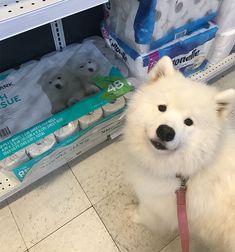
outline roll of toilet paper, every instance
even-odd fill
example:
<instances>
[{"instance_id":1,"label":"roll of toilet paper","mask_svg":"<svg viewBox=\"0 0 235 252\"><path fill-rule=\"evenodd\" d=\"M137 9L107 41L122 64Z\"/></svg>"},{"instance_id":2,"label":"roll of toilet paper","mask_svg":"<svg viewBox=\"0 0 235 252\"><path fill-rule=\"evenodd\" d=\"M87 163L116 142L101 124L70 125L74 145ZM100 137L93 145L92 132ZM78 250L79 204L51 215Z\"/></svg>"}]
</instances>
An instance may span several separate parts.
<instances>
[{"instance_id":1,"label":"roll of toilet paper","mask_svg":"<svg viewBox=\"0 0 235 252\"><path fill-rule=\"evenodd\" d=\"M10 170L28 161L29 159L25 151L25 149L23 149L19 151L8 157L1 161L1 166L6 170Z\"/></svg>"},{"instance_id":2,"label":"roll of toilet paper","mask_svg":"<svg viewBox=\"0 0 235 252\"><path fill-rule=\"evenodd\" d=\"M234 45L235 45L235 30L233 30L233 31L222 34L217 35L210 49L208 57L208 61L213 64L215 64L219 62L228 56L232 50Z\"/></svg>"},{"instance_id":3,"label":"roll of toilet paper","mask_svg":"<svg viewBox=\"0 0 235 252\"><path fill-rule=\"evenodd\" d=\"M219 28L219 29L218 33L220 34L235 29L235 1L227 0L223 0L219 9L218 14L216 18L216 23L218 24Z\"/></svg>"},{"instance_id":4,"label":"roll of toilet paper","mask_svg":"<svg viewBox=\"0 0 235 252\"><path fill-rule=\"evenodd\" d=\"M60 129L54 132L54 134L58 142L60 142L64 140L65 139L70 136L78 130L79 130L78 120L74 120L76 121L73 121L69 123Z\"/></svg>"},{"instance_id":5,"label":"roll of toilet paper","mask_svg":"<svg viewBox=\"0 0 235 252\"><path fill-rule=\"evenodd\" d=\"M28 153L31 158L34 158L42 154L50 149L56 144L56 140L54 135L52 134L51 134L42 139L38 141L26 148L27 153Z\"/></svg>"},{"instance_id":6,"label":"roll of toilet paper","mask_svg":"<svg viewBox=\"0 0 235 252\"><path fill-rule=\"evenodd\" d=\"M95 110L94 111L87 114L88 115L83 116L80 118L79 119L80 128L83 129L84 129L90 126L101 119L103 116L103 112L101 108Z\"/></svg>"},{"instance_id":7,"label":"roll of toilet paper","mask_svg":"<svg viewBox=\"0 0 235 252\"><path fill-rule=\"evenodd\" d=\"M104 115L105 117L123 108L124 108L125 104L125 100L124 97L120 97L118 98L112 102L107 104L102 107L104 112Z\"/></svg>"}]
</instances>

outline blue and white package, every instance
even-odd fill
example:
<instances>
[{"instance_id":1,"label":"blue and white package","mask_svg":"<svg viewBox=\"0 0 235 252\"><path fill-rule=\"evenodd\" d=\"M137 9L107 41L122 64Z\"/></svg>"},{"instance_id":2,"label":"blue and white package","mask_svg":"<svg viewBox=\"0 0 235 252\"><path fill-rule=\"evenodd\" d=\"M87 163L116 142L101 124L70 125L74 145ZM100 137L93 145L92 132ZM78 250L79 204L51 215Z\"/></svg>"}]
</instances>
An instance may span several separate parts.
<instances>
[{"instance_id":1,"label":"blue and white package","mask_svg":"<svg viewBox=\"0 0 235 252\"><path fill-rule=\"evenodd\" d=\"M171 58L176 69L180 70L183 74L187 76L201 69L206 65L207 61L207 57L208 53L213 41L218 28L216 25L210 22L207 26L194 32L190 35L185 36L177 39L161 47L144 54L140 54L131 48L121 40L114 34L108 30L104 22L102 26L102 31L103 35L106 40L107 44L118 54L127 65L132 75L142 79L146 79L148 73L160 58L166 55Z\"/></svg>"},{"instance_id":2,"label":"blue and white package","mask_svg":"<svg viewBox=\"0 0 235 252\"><path fill-rule=\"evenodd\" d=\"M194 31L201 28L216 16L217 11L220 4L221 0L171 0L130 0L126 1L122 0L110 0L108 4L106 4L105 19L109 30L114 33L130 47L140 53L146 53L180 37L191 34ZM107 12L107 5L109 7Z\"/></svg>"}]
</instances>

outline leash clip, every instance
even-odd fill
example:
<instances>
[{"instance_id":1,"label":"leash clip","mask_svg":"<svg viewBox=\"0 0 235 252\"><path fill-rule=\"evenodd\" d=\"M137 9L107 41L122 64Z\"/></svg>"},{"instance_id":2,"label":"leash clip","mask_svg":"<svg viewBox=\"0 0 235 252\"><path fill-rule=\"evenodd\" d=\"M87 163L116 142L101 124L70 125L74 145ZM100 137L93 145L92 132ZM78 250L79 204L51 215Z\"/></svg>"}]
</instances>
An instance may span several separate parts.
<instances>
[{"instance_id":1,"label":"leash clip","mask_svg":"<svg viewBox=\"0 0 235 252\"><path fill-rule=\"evenodd\" d=\"M186 185L189 178L190 177L185 177L179 174L178 175L177 173L176 178L180 179L180 189L182 190L186 190L187 188L187 186Z\"/></svg>"}]
</instances>

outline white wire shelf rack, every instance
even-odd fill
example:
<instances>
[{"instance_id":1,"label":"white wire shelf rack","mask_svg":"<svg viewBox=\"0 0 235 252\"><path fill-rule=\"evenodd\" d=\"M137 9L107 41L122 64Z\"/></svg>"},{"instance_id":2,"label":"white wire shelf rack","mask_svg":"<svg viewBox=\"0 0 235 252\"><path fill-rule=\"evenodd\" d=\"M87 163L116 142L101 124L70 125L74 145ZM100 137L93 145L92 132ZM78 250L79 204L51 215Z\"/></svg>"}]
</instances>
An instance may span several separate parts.
<instances>
[{"instance_id":1,"label":"white wire shelf rack","mask_svg":"<svg viewBox=\"0 0 235 252\"><path fill-rule=\"evenodd\" d=\"M190 76L191 79L197 81L205 82L206 83L218 77L230 69L235 66L235 53L233 53L218 63L216 64L208 64L204 70L197 72Z\"/></svg>"},{"instance_id":2,"label":"white wire shelf rack","mask_svg":"<svg viewBox=\"0 0 235 252\"><path fill-rule=\"evenodd\" d=\"M13 36L32 29L51 22L68 16L79 12L96 6L107 2L107 0L0 0L0 41Z\"/></svg>"}]
</instances>

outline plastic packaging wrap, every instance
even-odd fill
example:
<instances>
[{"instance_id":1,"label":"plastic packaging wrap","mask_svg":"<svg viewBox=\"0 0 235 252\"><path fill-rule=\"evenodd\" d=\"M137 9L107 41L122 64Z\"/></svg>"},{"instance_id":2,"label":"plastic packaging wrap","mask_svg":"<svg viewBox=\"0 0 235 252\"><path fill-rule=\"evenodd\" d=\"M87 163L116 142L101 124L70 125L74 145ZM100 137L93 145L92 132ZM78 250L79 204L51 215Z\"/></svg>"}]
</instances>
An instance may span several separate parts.
<instances>
[{"instance_id":1,"label":"plastic packaging wrap","mask_svg":"<svg viewBox=\"0 0 235 252\"><path fill-rule=\"evenodd\" d=\"M173 40L183 36L188 35L193 31L199 29L209 21L215 17L221 1L219 0L194 0L190 1L186 0L138 0L140 1L132 0L127 1L121 0L110 0L109 4L105 8L107 28L128 45L139 53L146 53L150 50L155 49Z\"/></svg>"}]
</instances>

